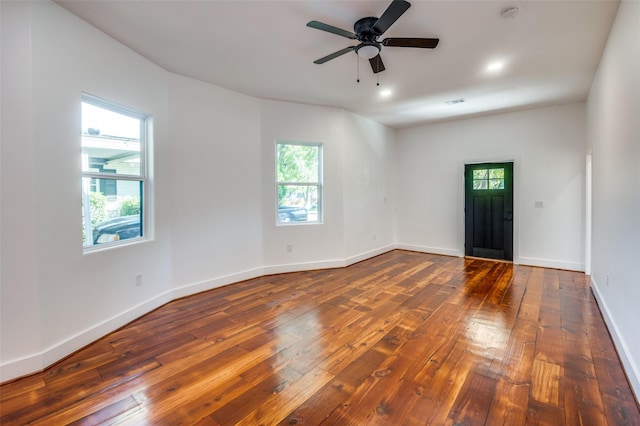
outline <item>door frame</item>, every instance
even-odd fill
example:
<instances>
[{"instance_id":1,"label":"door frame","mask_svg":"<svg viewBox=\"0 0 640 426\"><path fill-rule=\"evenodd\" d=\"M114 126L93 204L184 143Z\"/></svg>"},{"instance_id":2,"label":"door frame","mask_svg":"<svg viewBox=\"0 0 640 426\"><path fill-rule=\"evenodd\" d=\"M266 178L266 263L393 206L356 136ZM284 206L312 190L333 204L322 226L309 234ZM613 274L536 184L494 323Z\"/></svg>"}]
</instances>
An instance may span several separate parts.
<instances>
[{"instance_id":1,"label":"door frame","mask_svg":"<svg viewBox=\"0 0 640 426\"><path fill-rule=\"evenodd\" d=\"M592 257L592 211L593 205L592 196L593 190L592 186L593 162L593 154L590 148L586 156L585 185L585 260L584 269L585 275L591 275Z\"/></svg>"},{"instance_id":2,"label":"door frame","mask_svg":"<svg viewBox=\"0 0 640 426\"><path fill-rule=\"evenodd\" d=\"M520 192L519 188L520 184L520 167L521 161L519 156L493 156L495 157L466 159L459 162L458 169L459 167L458 222L458 249L459 257L465 257L465 167L468 165L502 163L513 163L513 259L512 264L520 264L520 246L519 242L520 230L520 204L519 196Z\"/></svg>"}]
</instances>

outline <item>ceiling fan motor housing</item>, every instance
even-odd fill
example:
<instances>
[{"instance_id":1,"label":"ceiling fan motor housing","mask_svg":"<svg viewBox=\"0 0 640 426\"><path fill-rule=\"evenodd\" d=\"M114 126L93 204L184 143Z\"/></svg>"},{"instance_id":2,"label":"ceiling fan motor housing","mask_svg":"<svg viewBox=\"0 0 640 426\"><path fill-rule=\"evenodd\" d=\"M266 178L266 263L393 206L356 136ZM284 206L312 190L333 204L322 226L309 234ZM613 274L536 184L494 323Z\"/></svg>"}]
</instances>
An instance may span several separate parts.
<instances>
[{"instance_id":1,"label":"ceiling fan motor housing","mask_svg":"<svg viewBox=\"0 0 640 426\"><path fill-rule=\"evenodd\" d=\"M374 41L380 34L376 32L373 28L378 19L377 17L366 17L362 18L355 22L354 27L354 31L360 41Z\"/></svg>"}]
</instances>

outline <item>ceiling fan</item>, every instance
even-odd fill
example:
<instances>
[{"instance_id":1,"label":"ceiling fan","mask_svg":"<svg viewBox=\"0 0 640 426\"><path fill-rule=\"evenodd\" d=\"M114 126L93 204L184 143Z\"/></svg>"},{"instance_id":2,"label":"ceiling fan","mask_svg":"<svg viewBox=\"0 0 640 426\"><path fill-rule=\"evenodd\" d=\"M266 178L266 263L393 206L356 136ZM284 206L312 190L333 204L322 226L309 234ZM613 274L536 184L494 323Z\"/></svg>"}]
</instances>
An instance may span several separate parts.
<instances>
[{"instance_id":1,"label":"ceiling fan","mask_svg":"<svg viewBox=\"0 0 640 426\"><path fill-rule=\"evenodd\" d=\"M352 51L356 52L358 56L368 59L374 73L378 73L385 70L380 54L382 46L397 47L428 48L433 50L439 43L439 38L387 38L378 42L379 37L387 31L395 21L403 15L412 4L404 0L394 0L380 17L366 17L354 22L354 33L317 21L310 21L306 26L351 39L360 41L358 45L350 46L314 61L315 64L322 64Z\"/></svg>"}]
</instances>

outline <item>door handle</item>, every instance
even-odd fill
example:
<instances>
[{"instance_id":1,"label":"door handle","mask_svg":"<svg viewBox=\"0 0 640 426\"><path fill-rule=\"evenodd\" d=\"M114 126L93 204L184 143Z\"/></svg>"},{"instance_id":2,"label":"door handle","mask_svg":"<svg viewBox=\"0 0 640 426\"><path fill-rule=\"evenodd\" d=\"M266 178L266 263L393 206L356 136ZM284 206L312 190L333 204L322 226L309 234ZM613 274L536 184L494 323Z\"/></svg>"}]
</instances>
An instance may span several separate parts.
<instances>
[{"instance_id":1,"label":"door handle","mask_svg":"<svg viewBox=\"0 0 640 426\"><path fill-rule=\"evenodd\" d=\"M509 222L513 220L513 216L511 215L506 215L504 218L504 220Z\"/></svg>"}]
</instances>

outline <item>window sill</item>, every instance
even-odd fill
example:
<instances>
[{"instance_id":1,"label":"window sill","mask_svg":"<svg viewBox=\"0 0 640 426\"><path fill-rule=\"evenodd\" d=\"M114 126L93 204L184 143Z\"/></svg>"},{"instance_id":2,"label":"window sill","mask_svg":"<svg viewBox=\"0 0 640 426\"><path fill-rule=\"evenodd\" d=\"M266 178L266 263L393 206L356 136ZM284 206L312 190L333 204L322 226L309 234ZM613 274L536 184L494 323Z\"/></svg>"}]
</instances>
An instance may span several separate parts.
<instances>
[{"instance_id":1,"label":"window sill","mask_svg":"<svg viewBox=\"0 0 640 426\"><path fill-rule=\"evenodd\" d=\"M142 237L138 237L111 243L99 244L87 247L83 247L83 255L87 255L97 253L108 251L125 247L143 244L153 241L153 239L149 238Z\"/></svg>"}]
</instances>

